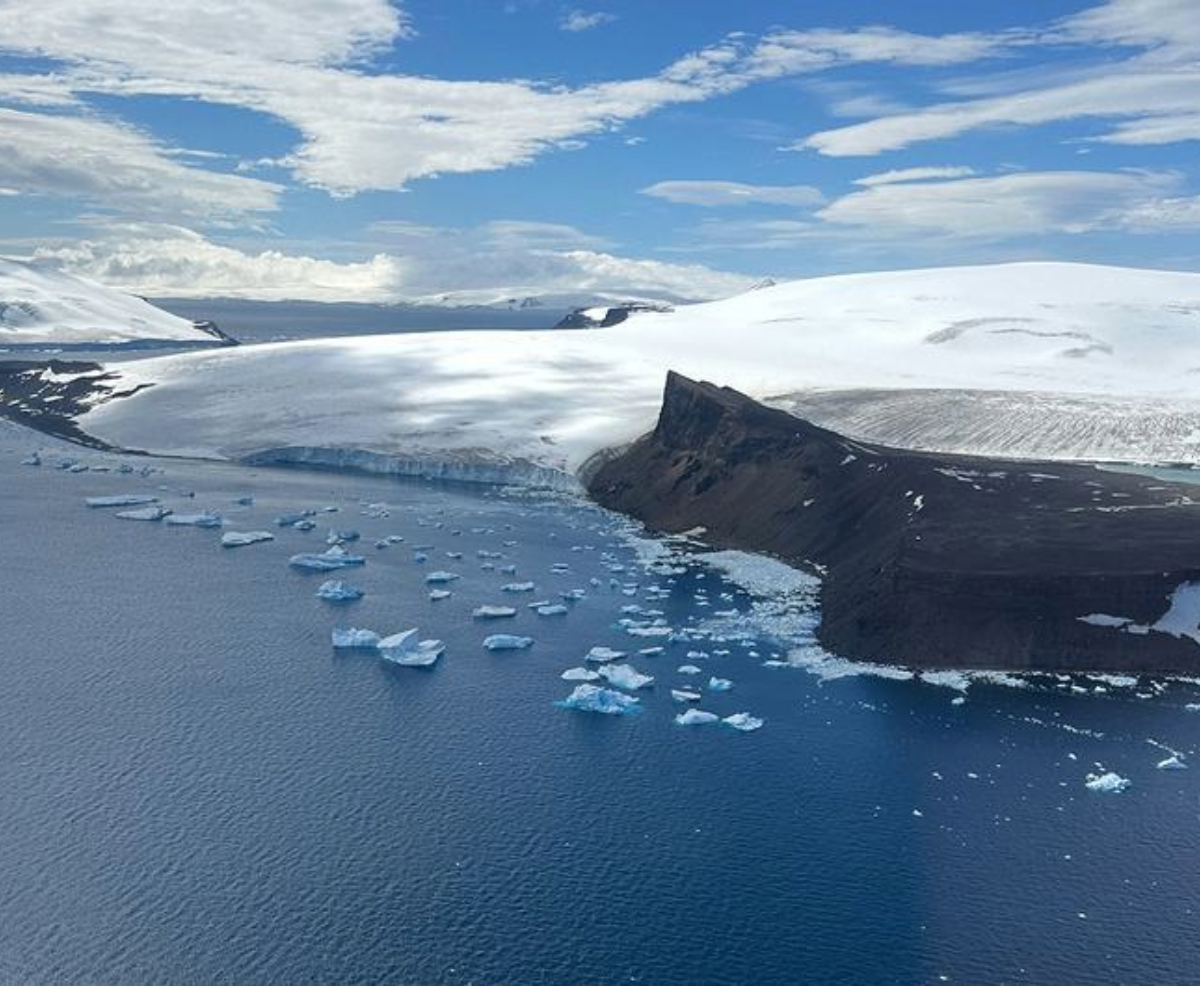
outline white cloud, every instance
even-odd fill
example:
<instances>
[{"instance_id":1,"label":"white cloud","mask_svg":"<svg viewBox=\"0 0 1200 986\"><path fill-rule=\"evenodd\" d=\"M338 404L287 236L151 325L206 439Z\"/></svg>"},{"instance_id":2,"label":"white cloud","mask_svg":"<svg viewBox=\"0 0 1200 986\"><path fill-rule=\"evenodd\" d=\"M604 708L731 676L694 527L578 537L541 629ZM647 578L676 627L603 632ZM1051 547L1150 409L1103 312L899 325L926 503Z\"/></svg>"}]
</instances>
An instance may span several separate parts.
<instances>
[{"instance_id":1,"label":"white cloud","mask_svg":"<svg viewBox=\"0 0 1200 986\"><path fill-rule=\"evenodd\" d=\"M936 179L946 179L967 177L975 174L974 168L963 166L933 166L896 169L871 175L855 180L854 184L866 187L888 184Z\"/></svg>"},{"instance_id":2,"label":"white cloud","mask_svg":"<svg viewBox=\"0 0 1200 986\"><path fill-rule=\"evenodd\" d=\"M616 16L610 13L602 12L587 13L578 9L574 9L565 12L559 22L560 29L569 32L580 32L589 30L616 20Z\"/></svg>"},{"instance_id":3,"label":"white cloud","mask_svg":"<svg viewBox=\"0 0 1200 986\"><path fill-rule=\"evenodd\" d=\"M280 186L243 176L189 168L172 159L172 152L130 127L93 118L32 113L0 107L0 184L18 193L76 198L95 206L142 215L214 223L230 221L277 208Z\"/></svg>"},{"instance_id":4,"label":"white cloud","mask_svg":"<svg viewBox=\"0 0 1200 986\"><path fill-rule=\"evenodd\" d=\"M657 183L641 190L641 194L662 199L674 203L708 207L741 206L752 204L785 205L803 207L817 205L825 200L819 189L804 185L778 186L754 185L728 181L696 180L671 180Z\"/></svg>"},{"instance_id":5,"label":"white cloud","mask_svg":"<svg viewBox=\"0 0 1200 986\"><path fill-rule=\"evenodd\" d=\"M459 303L489 303L530 295L555 295L566 298L619 297L653 297L677 300L700 300L731 295L749 287L755 279L696 266L620 257L595 249L546 249L546 241L563 246L595 240L570 228L536 223L507 222L466 229L443 229L398 223L376 224L373 234L393 240L393 246L361 261L340 262L272 249L252 250L218 243L183 227L149 224L130 224L97 228L96 235L80 242L36 250L36 257L118 288L152 296L229 297L332 301L346 300L385 302L451 299Z\"/></svg>"}]
</instances>

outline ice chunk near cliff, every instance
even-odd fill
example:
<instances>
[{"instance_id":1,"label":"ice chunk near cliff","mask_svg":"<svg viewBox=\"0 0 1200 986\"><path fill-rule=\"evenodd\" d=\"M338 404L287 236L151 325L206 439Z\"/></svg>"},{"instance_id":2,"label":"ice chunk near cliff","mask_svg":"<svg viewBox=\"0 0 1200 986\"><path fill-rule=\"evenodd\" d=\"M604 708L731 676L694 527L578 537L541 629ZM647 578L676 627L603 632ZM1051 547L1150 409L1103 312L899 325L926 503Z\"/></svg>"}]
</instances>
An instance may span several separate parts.
<instances>
[{"instance_id":1,"label":"ice chunk near cliff","mask_svg":"<svg viewBox=\"0 0 1200 986\"><path fill-rule=\"evenodd\" d=\"M701 674L702 672L700 668L691 664L685 664L677 667L677 672L682 674L693 675Z\"/></svg>"},{"instance_id":2,"label":"ice chunk near cliff","mask_svg":"<svg viewBox=\"0 0 1200 986\"><path fill-rule=\"evenodd\" d=\"M627 690L636 690L653 685L654 678L640 673L630 665L622 664L606 664L598 668L598 674L612 685Z\"/></svg>"},{"instance_id":3,"label":"ice chunk near cliff","mask_svg":"<svg viewBox=\"0 0 1200 986\"><path fill-rule=\"evenodd\" d=\"M731 690L733 686L733 682L729 679L719 678L714 676L709 679L707 686L708 690L714 692L725 692Z\"/></svg>"},{"instance_id":4,"label":"ice chunk near cliff","mask_svg":"<svg viewBox=\"0 0 1200 986\"><path fill-rule=\"evenodd\" d=\"M170 509L160 506L150 506L135 509L119 511L114 515L118 518L135 521L157 522L162 520L171 513Z\"/></svg>"},{"instance_id":5,"label":"ice chunk near cliff","mask_svg":"<svg viewBox=\"0 0 1200 986\"><path fill-rule=\"evenodd\" d=\"M586 661L601 663L617 660L627 655L626 652L611 649L605 646L593 646L585 657Z\"/></svg>"},{"instance_id":6,"label":"ice chunk near cliff","mask_svg":"<svg viewBox=\"0 0 1200 986\"><path fill-rule=\"evenodd\" d=\"M435 571L426 575L424 579L425 583L430 584L447 584L460 578L459 574L446 571Z\"/></svg>"},{"instance_id":7,"label":"ice chunk near cliff","mask_svg":"<svg viewBox=\"0 0 1200 986\"><path fill-rule=\"evenodd\" d=\"M151 495L134 494L130 495L117 495L88 497L85 501L86 505L91 508L134 507L158 503L158 497Z\"/></svg>"},{"instance_id":8,"label":"ice chunk near cliff","mask_svg":"<svg viewBox=\"0 0 1200 986\"><path fill-rule=\"evenodd\" d=\"M489 651L518 650L529 648L534 643L533 638L509 634L493 634L484 639L482 646Z\"/></svg>"},{"instance_id":9,"label":"ice chunk near cliff","mask_svg":"<svg viewBox=\"0 0 1200 986\"><path fill-rule=\"evenodd\" d=\"M1101 793L1120 793L1124 791L1131 785L1131 781L1112 771L1108 771L1100 774L1092 773L1086 774L1085 785L1091 791Z\"/></svg>"},{"instance_id":10,"label":"ice chunk near cliff","mask_svg":"<svg viewBox=\"0 0 1200 986\"><path fill-rule=\"evenodd\" d=\"M473 611L472 616L477 619L494 619L515 617L517 613L516 609L512 607L491 605L484 605L477 608Z\"/></svg>"},{"instance_id":11,"label":"ice chunk near cliff","mask_svg":"<svg viewBox=\"0 0 1200 986\"><path fill-rule=\"evenodd\" d=\"M513 582L501 586L501 591L509 593L524 593L534 591L536 585L532 582Z\"/></svg>"},{"instance_id":12,"label":"ice chunk near cliff","mask_svg":"<svg viewBox=\"0 0 1200 986\"><path fill-rule=\"evenodd\" d=\"M1152 630L1178 637L1187 637L1200 644L1200 582L1186 582L1178 585L1171 595L1169 608L1166 613L1150 626Z\"/></svg>"},{"instance_id":13,"label":"ice chunk near cliff","mask_svg":"<svg viewBox=\"0 0 1200 986\"><path fill-rule=\"evenodd\" d=\"M764 720L754 716L746 712L742 712L727 716L722 719L723 724L739 731L745 732L754 731L760 728L764 725Z\"/></svg>"},{"instance_id":14,"label":"ice chunk near cliff","mask_svg":"<svg viewBox=\"0 0 1200 986\"><path fill-rule=\"evenodd\" d=\"M366 561L365 557L349 554L339 546L334 546L323 553L300 553L289 557L289 564L294 567L319 571L332 571L347 567L364 566Z\"/></svg>"},{"instance_id":15,"label":"ice chunk near cliff","mask_svg":"<svg viewBox=\"0 0 1200 986\"><path fill-rule=\"evenodd\" d=\"M566 605L560 604L548 604L536 607L535 612L540 616L547 617L564 615L568 614L570 610Z\"/></svg>"},{"instance_id":16,"label":"ice chunk near cliff","mask_svg":"<svg viewBox=\"0 0 1200 986\"><path fill-rule=\"evenodd\" d=\"M220 514L208 511L194 514L171 514L165 518L166 524L173 526L188 526L205 529L214 529L223 526L223 519Z\"/></svg>"},{"instance_id":17,"label":"ice chunk near cliff","mask_svg":"<svg viewBox=\"0 0 1200 986\"><path fill-rule=\"evenodd\" d=\"M671 692L672 699L677 702L683 703L700 701L702 697L700 693L686 690L672 689Z\"/></svg>"},{"instance_id":18,"label":"ice chunk near cliff","mask_svg":"<svg viewBox=\"0 0 1200 986\"><path fill-rule=\"evenodd\" d=\"M340 580L328 580L323 582L316 592L317 597L324 600L334 602L350 602L363 598L365 591Z\"/></svg>"},{"instance_id":19,"label":"ice chunk near cliff","mask_svg":"<svg viewBox=\"0 0 1200 986\"><path fill-rule=\"evenodd\" d=\"M274 540L274 535L265 531L251 531L247 532L228 532L222 535L220 544L226 548L240 547L262 542Z\"/></svg>"},{"instance_id":20,"label":"ice chunk near cliff","mask_svg":"<svg viewBox=\"0 0 1200 986\"><path fill-rule=\"evenodd\" d=\"M368 629L335 627L332 631L332 646L337 649L360 648L376 648L380 642L380 635Z\"/></svg>"},{"instance_id":21,"label":"ice chunk near cliff","mask_svg":"<svg viewBox=\"0 0 1200 986\"><path fill-rule=\"evenodd\" d=\"M1156 764L1157 769L1164 770L1179 770L1186 769L1187 765L1177 753L1161 761Z\"/></svg>"},{"instance_id":22,"label":"ice chunk near cliff","mask_svg":"<svg viewBox=\"0 0 1200 986\"><path fill-rule=\"evenodd\" d=\"M449 590L435 589L429 592L428 598L432 601L439 601L451 597L452 593Z\"/></svg>"},{"instance_id":23,"label":"ice chunk near cliff","mask_svg":"<svg viewBox=\"0 0 1200 986\"><path fill-rule=\"evenodd\" d=\"M581 667L576 667L564 670L560 676L561 680L574 681L595 681L600 679L600 675L594 671Z\"/></svg>"},{"instance_id":24,"label":"ice chunk near cliff","mask_svg":"<svg viewBox=\"0 0 1200 986\"><path fill-rule=\"evenodd\" d=\"M924 683L940 687L947 687L962 692L966 692L971 684L970 678L964 673L957 671L924 671L920 673L919 678Z\"/></svg>"},{"instance_id":25,"label":"ice chunk near cliff","mask_svg":"<svg viewBox=\"0 0 1200 986\"><path fill-rule=\"evenodd\" d=\"M718 722L721 718L715 714L697 709L687 709L689 710L675 716L675 723L682 726L691 726L706 725Z\"/></svg>"},{"instance_id":26,"label":"ice chunk near cliff","mask_svg":"<svg viewBox=\"0 0 1200 986\"><path fill-rule=\"evenodd\" d=\"M632 714L642 711L638 699L618 691L597 686L593 684L584 683L577 686L569 696L556 704L563 708L609 715L625 715Z\"/></svg>"}]
</instances>

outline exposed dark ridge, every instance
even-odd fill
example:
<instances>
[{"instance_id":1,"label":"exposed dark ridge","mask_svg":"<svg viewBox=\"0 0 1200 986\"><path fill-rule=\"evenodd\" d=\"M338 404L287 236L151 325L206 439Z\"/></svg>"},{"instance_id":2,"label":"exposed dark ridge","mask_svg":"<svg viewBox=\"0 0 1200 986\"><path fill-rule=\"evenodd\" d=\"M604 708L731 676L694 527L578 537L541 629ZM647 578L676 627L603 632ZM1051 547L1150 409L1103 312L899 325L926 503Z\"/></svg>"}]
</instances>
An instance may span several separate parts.
<instances>
[{"instance_id":1,"label":"exposed dark ridge","mask_svg":"<svg viewBox=\"0 0 1200 986\"><path fill-rule=\"evenodd\" d=\"M595 470L588 487L601 504L636 516L654 528L672 533L704 525L715 544L770 553L797 564L820 566L825 572L821 641L832 651L850 658L932 667L1200 672L1200 643L1154 630L1142 634L1083 623L1078 617L1099 613L1128 618L1135 626L1150 627L1166 613L1176 586L1200 578L1200 505L1191 500L1196 488L1074 465L912 452L855 442L735 392L669 374L655 431Z\"/></svg>"}]
</instances>

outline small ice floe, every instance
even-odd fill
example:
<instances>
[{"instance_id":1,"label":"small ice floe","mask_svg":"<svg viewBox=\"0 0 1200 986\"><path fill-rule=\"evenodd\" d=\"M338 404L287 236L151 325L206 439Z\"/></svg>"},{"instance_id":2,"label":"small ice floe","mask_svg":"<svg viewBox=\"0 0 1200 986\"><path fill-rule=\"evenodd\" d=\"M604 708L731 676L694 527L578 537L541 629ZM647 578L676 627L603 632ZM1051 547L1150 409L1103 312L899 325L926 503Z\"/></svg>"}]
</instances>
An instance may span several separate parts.
<instances>
[{"instance_id":1,"label":"small ice floe","mask_svg":"<svg viewBox=\"0 0 1200 986\"><path fill-rule=\"evenodd\" d=\"M951 699L951 705L958 706L965 704L966 700L965 696L960 694Z\"/></svg>"},{"instance_id":2,"label":"small ice floe","mask_svg":"<svg viewBox=\"0 0 1200 986\"><path fill-rule=\"evenodd\" d=\"M506 606L488 605L484 605L477 608L473 611L472 616L477 619L495 619L515 617L517 613L515 608Z\"/></svg>"},{"instance_id":3,"label":"small ice floe","mask_svg":"<svg viewBox=\"0 0 1200 986\"><path fill-rule=\"evenodd\" d=\"M452 594L450 591L442 589L434 589L429 592L428 597L431 601L439 601L445 599L450 598Z\"/></svg>"},{"instance_id":4,"label":"small ice floe","mask_svg":"<svg viewBox=\"0 0 1200 986\"><path fill-rule=\"evenodd\" d=\"M459 579L460 575L456 573L445 571L436 571L428 574L423 578L426 584L447 584Z\"/></svg>"},{"instance_id":5,"label":"small ice floe","mask_svg":"<svg viewBox=\"0 0 1200 986\"><path fill-rule=\"evenodd\" d=\"M745 732L754 731L761 728L764 724L764 720L754 716L746 712L742 712L727 716L722 719L723 724L739 731Z\"/></svg>"},{"instance_id":6,"label":"small ice floe","mask_svg":"<svg viewBox=\"0 0 1200 986\"><path fill-rule=\"evenodd\" d=\"M222 547L229 548L245 546L261 542L274 540L274 535L266 531L249 531L247 532L228 532L222 535L221 540Z\"/></svg>"},{"instance_id":7,"label":"small ice floe","mask_svg":"<svg viewBox=\"0 0 1200 986\"><path fill-rule=\"evenodd\" d=\"M21 465L32 466L41 466L42 462L40 454L36 451L34 451L27 457L21 461Z\"/></svg>"},{"instance_id":8,"label":"small ice floe","mask_svg":"<svg viewBox=\"0 0 1200 986\"><path fill-rule=\"evenodd\" d=\"M86 505L91 508L135 507L158 503L158 497L151 495L132 494L134 495L119 495L88 497L85 501Z\"/></svg>"},{"instance_id":9,"label":"small ice floe","mask_svg":"<svg viewBox=\"0 0 1200 986\"><path fill-rule=\"evenodd\" d=\"M534 643L533 638L529 637L509 634L494 634L485 638L482 645L486 649L490 651L519 650L529 648Z\"/></svg>"},{"instance_id":10,"label":"small ice floe","mask_svg":"<svg viewBox=\"0 0 1200 986\"><path fill-rule=\"evenodd\" d=\"M188 526L205 529L220 528L223 524L223 519L220 514L212 512L202 512L191 514L181 514L173 513L165 518L166 524L173 526Z\"/></svg>"},{"instance_id":11,"label":"small ice floe","mask_svg":"<svg viewBox=\"0 0 1200 986\"><path fill-rule=\"evenodd\" d=\"M326 543L332 545L354 542L359 540L361 536L358 531L349 529L330 529L326 539Z\"/></svg>"},{"instance_id":12,"label":"small ice floe","mask_svg":"<svg viewBox=\"0 0 1200 986\"><path fill-rule=\"evenodd\" d=\"M374 648L378 646L381 638L378 634L368 629L335 627L332 631L332 646L338 649L361 648Z\"/></svg>"},{"instance_id":13,"label":"small ice floe","mask_svg":"<svg viewBox=\"0 0 1200 986\"><path fill-rule=\"evenodd\" d=\"M415 551L412 557L413 563L422 564L428 561L428 554L423 551Z\"/></svg>"},{"instance_id":14,"label":"small ice floe","mask_svg":"<svg viewBox=\"0 0 1200 986\"><path fill-rule=\"evenodd\" d=\"M653 625L644 627L632 626L625 628L625 632L630 636L646 638L664 638L670 636L674 631L670 626L662 625Z\"/></svg>"},{"instance_id":15,"label":"small ice floe","mask_svg":"<svg viewBox=\"0 0 1200 986\"><path fill-rule=\"evenodd\" d=\"M627 690L638 690L653 684L655 678L640 673L630 665L622 664L605 664L598 668L598 674L612 685Z\"/></svg>"},{"instance_id":16,"label":"small ice floe","mask_svg":"<svg viewBox=\"0 0 1200 986\"><path fill-rule=\"evenodd\" d=\"M405 539L403 536L396 534L391 534L383 539L390 544L396 544L403 543Z\"/></svg>"},{"instance_id":17,"label":"small ice floe","mask_svg":"<svg viewBox=\"0 0 1200 986\"><path fill-rule=\"evenodd\" d=\"M445 650L443 642L439 640L418 640L418 629L413 628L389 636L380 640L377 646L381 657L386 661L402 666L415 667L429 666L435 663Z\"/></svg>"},{"instance_id":18,"label":"small ice floe","mask_svg":"<svg viewBox=\"0 0 1200 986\"><path fill-rule=\"evenodd\" d=\"M610 715L627 715L641 712L641 707L637 698L615 690L601 687L590 683L584 683L578 685L568 697L557 703L561 708Z\"/></svg>"},{"instance_id":19,"label":"small ice floe","mask_svg":"<svg viewBox=\"0 0 1200 986\"><path fill-rule=\"evenodd\" d=\"M310 520L311 512L302 512L300 513L285 514L276 517L273 522L276 526L294 528L301 524Z\"/></svg>"},{"instance_id":20,"label":"small ice floe","mask_svg":"<svg viewBox=\"0 0 1200 986\"><path fill-rule=\"evenodd\" d=\"M324 600L334 602L350 602L363 598L366 591L340 580L327 580L320 585L316 592L317 597Z\"/></svg>"},{"instance_id":21,"label":"small ice floe","mask_svg":"<svg viewBox=\"0 0 1200 986\"><path fill-rule=\"evenodd\" d=\"M600 679L600 675L593 671L583 667L576 667L564 670L560 676L561 680L574 681L595 681Z\"/></svg>"},{"instance_id":22,"label":"small ice floe","mask_svg":"<svg viewBox=\"0 0 1200 986\"><path fill-rule=\"evenodd\" d=\"M569 602L578 601L586 597L586 590L579 588L565 590L559 593L561 598Z\"/></svg>"},{"instance_id":23,"label":"small ice floe","mask_svg":"<svg viewBox=\"0 0 1200 986\"><path fill-rule=\"evenodd\" d=\"M171 513L170 509L157 505L133 509L119 511L114 515L120 519L136 521L155 522L161 521Z\"/></svg>"},{"instance_id":24,"label":"small ice floe","mask_svg":"<svg viewBox=\"0 0 1200 986\"><path fill-rule=\"evenodd\" d=\"M81 473L89 471L89 465L81 463L75 463L66 468L67 472L75 474Z\"/></svg>"},{"instance_id":25,"label":"small ice floe","mask_svg":"<svg viewBox=\"0 0 1200 986\"><path fill-rule=\"evenodd\" d=\"M536 607L535 611L538 615L546 617L565 615L570 611L566 605L562 604L548 604Z\"/></svg>"},{"instance_id":26,"label":"small ice floe","mask_svg":"<svg viewBox=\"0 0 1200 986\"><path fill-rule=\"evenodd\" d=\"M364 557L350 554L336 545L321 553L300 553L289 558L289 564L294 567L319 571L332 571L344 568L365 565L366 561Z\"/></svg>"},{"instance_id":27,"label":"small ice floe","mask_svg":"<svg viewBox=\"0 0 1200 986\"><path fill-rule=\"evenodd\" d=\"M1086 774L1085 785L1088 790L1101 793L1121 793L1131 786L1131 781L1112 771L1107 771L1099 774L1093 773Z\"/></svg>"},{"instance_id":28,"label":"small ice floe","mask_svg":"<svg viewBox=\"0 0 1200 986\"><path fill-rule=\"evenodd\" d=\"M625 652L612 649L605 646L593 646L585 657L586 661L601 663L617 660L626 656Z\"/></svg>"},{"instance_id":29,"label":"small ice floe","mask_svg":"<svg viewBox=\"0 0 1200 986\"><path fill-rule=\"evenodd\" d=\"M708 690L714 692L725 692L731 690L733 686L733 682L729 679L719 678L714 676L709 679L707 686Z\"/></svg>"},{"instance_id":30,"label":"small ice floe","mask_svg":"<svg viewBox=\"0 0 1200 986\"><path fill-rule=\"evenodd\" d=\"M533 582L512 582L501 586L501 591L509 593L524 593L534 591L535 585Z\"/></svg>"},{"instance_id":31,"label":"small ice floe","mask_svg":"<svg viewBox=\"0 0 1200 986\"><path fill-rule=\"evenodd\" d=\"M720 721L720 717L715 714L697 709L687 709L689 710L675 716L675 724L683 726L693 726L713 724Z\"/></svg>"},{"instance_id":32,"label":"small ice floe","mask_svg":"<svg viewBox=\"0 0 1200 986\"><path fill-rule=\"evenodd\" d=\"M1179 770L1186 769L1187 765L1178 754L1174 754L1169 757L1155 764L1158 770Z\"/></svg>"},{"instance_id":33,"label":"small ice floe","mask_svg":"<svg viewBox=\"0 0 1200 986\"><path fill-rule=\"evenodd\" d=\"M385 539L380 539L375 541L374 546L377 550L384 550L390 548L390 542Z\"/></svg>"},{"instance_id":34,"label":"small ice floe","mask_svg":"<svg viewBox=\"0 0 1200 986\"><path fill-rule=\"evenodd\" d=\"M703 673L700 668L691 664L685 664L677 667L677 672L686 675L695 675Z\"/></svg>"},{"instance_id":35,"label":"small ice floe","mask_svg":"<svg viewBox=\"0 0 1200 986\"><path fill-rule=\"evenodd\" d=\"M673 700L680 703L696 702L700 701L702 697L700 693L686 690L676 689L672 689L670 693Z\"/></svg>"}]
</instances>

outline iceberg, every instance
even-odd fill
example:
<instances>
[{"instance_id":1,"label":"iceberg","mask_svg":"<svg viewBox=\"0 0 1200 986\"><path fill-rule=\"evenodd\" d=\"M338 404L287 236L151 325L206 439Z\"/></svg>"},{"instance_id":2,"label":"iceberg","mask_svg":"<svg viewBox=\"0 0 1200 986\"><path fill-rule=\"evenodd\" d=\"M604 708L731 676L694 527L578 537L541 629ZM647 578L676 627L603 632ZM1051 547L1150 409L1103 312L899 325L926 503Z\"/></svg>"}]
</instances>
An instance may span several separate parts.
<instances>
[{"instance_id":1,"label":"iceberg","mask_svg":"<svg viewBox=\"0 0 1200 986\"><path fill-rule=\"evenodd\" d=\"M326 543L332 545L353 542L359 540L361 536L359 532L355 530L340 530L331 528L328 533Z\"/></svg>"},{"instance_id":2,"label":"iceberg","mask_svg":"<svg viewBox=\"0 0 1200 986\"><path fill-rule=\"evenodd\" d=\"M1155 764L1158 770L1179 770L1186 769L1187 765L1177 753Z\"/></svg>"},{"instance_id":3,"label":"iceberg","mask_svg":"<svg viewBox=\"0 0 1200 986\"><path fill-rule=\"evenodd\" d=\"M719 721L720 717L715 714L697 709L687 709L689 710L675 716L675 723L682 726L690 726L705 725L715 723Z\"/></svg>"},{"instance_id":4,"label":"iceberg","mask_svg":"<svg viewBox=\"0 0 1200 986\"><path fill-rule=\"evenodd\" d=\"M150 506L141 508L119 511L114 515L118 518L127 520L155 522L161 521L171 513L170 509L160 506Z\"/></svg>"},{"instance_id":5,"label":"iceberg","mask_svg":"<svg viewBox=\"0 0 1200 986\"><path fill-rule=\"evenodd\" d=\"M501 586L501 591L511 593L522 593L534 591L535 585L533 582L512 582Z\"/></svg>"},{"instance_id":6,"label":"iceberg","mask_svg":"<svg viewBox=\"0 0 1200 986\"><path fill-rule=\"evenodd\" d=\"M484 605L475 609L472 614L473 617L479 619L491 619L515 617L517 612L515 608L503 606L488 605Z\"/></svg>"},{"instance_id":7,"label":"iceberg","mask_svg":"<svg viewBox=\"0 0 1200 986\"><path fill-rule=\"evenodd\" d=\"M601 663L617 660L626 656L626 652L616 650L603 646L593 646L585 657L586 661Z\"/></svg>"},{"instance_id":8,"label":"iceberg","mask_svg":"<svg viewBox=\"0 0 1200 986\"><path fill-rule=\"evenodd\" d=\"M534 643L533 638L509 634L494 634L485 638L482 645L486 649L490 651L517 650L529 648Z\"/></svg>"},{"instance_id":9,"label":"iceberg","mask_svg":"<svg viewBox=\"0 0 1200 986\"><path fill-rule=\"evenodd\" d=\"M600 675L593 671L583 667L576 667L565 670L560 676L562 680L573 681L594 681L599 680Z\"/></svg>"},{"instance_id":10,"label":"iceberg","mask_svg":"<svg viewBox=\"0 0 1200 986\"><path fill-rule=\"evenodd\" d=\"M309 520L311 513L296 513L294 514L287 514L279 516L274 519L274 525L281 527L294 527Z\"/></svg>"},{"instance_id":11,"label":"iceberg","mask_svg":"<svg viewBox=\"0 0 1200 986\"><path fill-rule=\"evenodd\" d=\"M727 716L722 719L723 724L740 731L746 732L756 730L760 728L764 725L764 720L745 712L741 712Z\"/></svg>"},{"instance_id":12,"label":"iceberg","mask_svg":"<svg viewBox=\"0 0 1200 986\"><path fill-rule=\"evenodd\" d=\"M365 557L349 554L339 546L335 545L322 553L302 553L294 555L289 559L289 564L294 567L322 571L331 571L347 567L366 565Z\"/></svg>"},{"instance_id":13,"label":"iceberg","mask_svg":"<svg viewBox=\"0 0 1200 986\"><path fill-rule=\"evenodd\" d=\"M339 649L348 648L374 648L378 646L381 639L378 634L370 630L350 627L352 628L333 628L332 633L332 646Z\"/></svg>"},{"instance_id":14,"label":"iceberg","mask_svg":"<svg viewBox=\"0 0 1200 986\"><path fill-rule=\"evenodd\" d=\"M228 532L222 535L221 546L228 548L250 545L256 543L274 540L274 535L265 531L252 531L248 532Z\"/></svg>"},{"instance_id":15,"label":"iceberg","mask_svg":"<svg viewBox=\"0 0 1200 986\"><path fill-rule=\"evenodd\" d=\"M445 647L441 640L418 640L418 629L413 628L389 636L380 640L377 646L381 657L390 663L412 667L429 666L435 663L444 651Z\"/></svg>"},{"instance_id":16,"label":"iceberg","mask_svg":"<svg viewBox=\"0 0 1200 986\"><path fill-rule=\"evenodd\" d=\"M686 690L672 689L670 693L674 701L682 703L700 701L702 697L700 693Z\"/></svg>"},{"instance_id":17,"label":"iceberg","mask_svg":"<svg viewBox=\"0 0 1200 986\"><path fill-rule=\"evenodd\" d=\"M158 503L158 497L151 495L144 495L134 494L132 495L119 495L88 497L85 501L86 505L91 508L134 507Z\"/></svg>"},{"instance_id":18,"label":"iceberg","mask_svg":"<svg viewBox=\"0 0 1200 986\"><path fill-rule=\"evenodd\" d=\"M709 691L716 692L725 692L731 690L733 686L732 680L715 677L710 677L707 687Z\"/></svg>"},{"instance_id":19,"label":"iceberg","mask_svg":"<svg viewBox=\"0 0 1200 986\"><path fill-rule=\"evenodd\" d=\"M678 673L689 675L696 675L702 673L700 668L691 664L683 664L676 669Z\"/></svg>"},{"instance_id":20,"label":"iceberg","mask_svg":"<svg viewBox=\"0 0 1200 986\"><path fill-rule=\"evenodd\" d=\"M436 571L428 574L423 578L426 584L447 584L459 579L460 575L456 573L445 571Z\"/></svg>"},{"instance_id":21,"label":"iceberg","mask_svg":"<svg viewBox=\"0 0 1200 986\"><path fill-rule=\"evenodd\" d=\"M611 715L624 715L635 714L641 710L638 698L620 692L591 684L585 683L577 686L569 696L557 703L561 708Z\"/></svg>"},{"instance_id":22,"label":"iceberg","mask_svg":"<svg viewBox=\"0 0 1200 986\"><path fill-rule=\"evenodd\" d=\"M449 590L435 589L429 592L428 598L432 601L438 601L451 597L452 594Z\"/></svg>"},{"instance_id":23,"label":"iceberg","mask_svg":"<svg viewBox=\"0 0 1200 986\"><path fill-rule=\"evenodd\" d=\"M548 604L536 608L535 611L538 615L546 617L564 615L569 614L569 608L562 604Z\"/></svg>"},{"instance_id":24,"label":"iceberg","mask_svg":"<svg viewBox=\"0 0 1200 986\"><path fill-rule=\"evenodd\" d=\"M20 464L28 466L40 466L42 462L40 455L36 450L28 456Z\"/></svg>"},{"instance_id":25,"label":"iceberg","mask_svg":"<svg viewBox=\"0 0 1200 986\"><path fill-rule=\"evenodd\" d=\"M627 690L637 690L653 684L655 678L638 673L631 665L617 664L606 664L598 668L598 674L612 685Z\"/></svg>"},{"instance_id":26,"label":"iceberg","mask_svg":"<svg viewBox=\"0 0 1200 986\"><path fill-rule=\"evenodd\" d=\"M1121 793L1131 786L1131 781L1112 771L1108 771L1100 774L1090 773L1085 777L1085 786L1093 792L1106 793Z\"/></svg>"},{"instance_id":27,"label":"iceberg","mask_svg":"<svg viewBox=\"0 0 1200 986\"><path fill-rule=\"evenodd\" d=\"M209 512L203 512L194 514L171 514L165 518L166 524L173 526L188 526L205 529L220 528L223 524L223 519L220 514Z\"/></svg>"},{"instance_id":28,"label":"iceberg","mask_svg":"<svg viewBox=\"0 0 1200 986\"><path fill-rule=\"evenodd\" d=\"M365 591L340 580L328 580L323 582L316 592L317 597L326 601L339 602L348 602L360 599L365 595Z\"/></svg>"}]
</instances>

